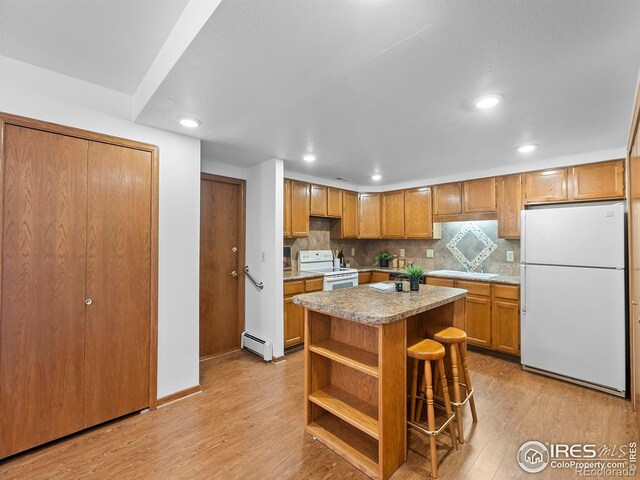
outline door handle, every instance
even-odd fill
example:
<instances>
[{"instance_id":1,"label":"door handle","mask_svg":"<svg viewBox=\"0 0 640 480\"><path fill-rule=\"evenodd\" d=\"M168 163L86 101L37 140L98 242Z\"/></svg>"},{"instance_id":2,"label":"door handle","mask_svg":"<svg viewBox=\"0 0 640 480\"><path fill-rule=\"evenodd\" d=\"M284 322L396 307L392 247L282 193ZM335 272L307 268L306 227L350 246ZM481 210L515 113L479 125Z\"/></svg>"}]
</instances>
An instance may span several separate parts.
<instances>
[{"instance_id":1,"label":"door handle","mask_svg":"<svg viewBox=\"0 0 640 480\"><path fill-rule=\"evenodd\" d=\"M237 271L233 270L235 271L233 271L228 274L232 277L237 277L238 275Z\"/></svg>"},{"instance_id":2,"label":"door handle","mask_svg":"<svg viewBox=\"0 0 640 480\"><path fill-rule=\"evenodd\" d=\"M92 305L93 300L90 298L88 298L85 300L85 304L88 306Z\"/></svg>"}]
</instances>

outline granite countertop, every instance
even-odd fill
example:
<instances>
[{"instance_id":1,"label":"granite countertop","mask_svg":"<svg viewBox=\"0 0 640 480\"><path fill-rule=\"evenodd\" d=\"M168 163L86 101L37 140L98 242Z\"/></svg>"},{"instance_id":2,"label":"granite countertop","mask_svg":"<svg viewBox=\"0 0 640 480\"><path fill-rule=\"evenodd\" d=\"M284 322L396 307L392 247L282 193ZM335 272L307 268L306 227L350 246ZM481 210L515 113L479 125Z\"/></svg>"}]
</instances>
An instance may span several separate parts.
<instances>
[{"instance_id":1,"label":"granite countertop","mask_svg":"<svg viewBox=\"0 0 640 480\"><path fill-rule=\"evenodd\" d=\"M325 275L321 273L307 272L295 270L289 271L283 271L283 277L285 282L287 281L302 280L314 278L321 278Z\"/></svg>"},{"instance_id":2,"label":"granite countertop","mask_svg":"<svg viewBox=\"0 0 640 480\"><path fill-rule=\"evenodd\" d=\"M440 274L442 273L435 274L431 274L427 271L427 277L449 278L470 281L474 281L492 283L496 283L514 285L520 285L520 276L512 276L498 275L500 276L485 279L475 278L470 278L464 275L464 272L460 272L460 275L454 274Z\"/></svg>"},{"instance_id":3,"label":"granite countertop","mask_svg":"<svg viewBox=\"0 0 640 480\"><path fill-rule=\"evenodd\" d=\"M297 295L293 299L294 303L316 311L368 324L387 324L439 307L465 297L467 290L426 285L420 285L420 292L398 292L394 290L382 292L374 289L367 285L362 285L356 287Z\"/></svg>"}]
</instances>

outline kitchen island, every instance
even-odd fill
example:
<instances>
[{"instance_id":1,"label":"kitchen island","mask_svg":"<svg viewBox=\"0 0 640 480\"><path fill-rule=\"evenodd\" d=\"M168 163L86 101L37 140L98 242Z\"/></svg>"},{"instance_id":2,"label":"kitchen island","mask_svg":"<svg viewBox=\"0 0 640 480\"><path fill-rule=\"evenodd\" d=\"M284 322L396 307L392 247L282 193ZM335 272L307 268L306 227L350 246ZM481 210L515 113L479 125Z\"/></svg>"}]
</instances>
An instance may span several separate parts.
<instances>
[{"instance_id":1,"label":"kitchen island","mask_svg":"<svg viewBox=\"0 0 640 480\"><path fill-rule=\"evenodd\" d=\"M388 479L406 459L406 406L408 379L406 355L407 339L427 336L425 328L429 325L453 326L464 329L467 290L420 284L420 292L377 291L366 284L357 287L298 295L292 300L305 308L305 428L308 433L325 444L372 478Z\"/></svg>"}]
</instances>

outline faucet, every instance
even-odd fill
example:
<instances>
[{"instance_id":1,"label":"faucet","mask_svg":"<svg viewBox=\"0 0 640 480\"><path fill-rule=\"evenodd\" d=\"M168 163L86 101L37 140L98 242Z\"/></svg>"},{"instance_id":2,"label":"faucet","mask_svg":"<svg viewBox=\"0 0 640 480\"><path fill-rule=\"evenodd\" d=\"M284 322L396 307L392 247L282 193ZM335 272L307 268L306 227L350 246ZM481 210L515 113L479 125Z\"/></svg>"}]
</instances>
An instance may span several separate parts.
<instances>
[{"instance_id":1,"label":"faucet","mask_svg":"<svg viewBox=\"0 0 640 480\"><path fill-rule=\"evenodd\" d=\"M469 273L471 269L471 267L468 261L465 260L463 263L463 266L466 272Z\"/></svg>"}]
</instances>

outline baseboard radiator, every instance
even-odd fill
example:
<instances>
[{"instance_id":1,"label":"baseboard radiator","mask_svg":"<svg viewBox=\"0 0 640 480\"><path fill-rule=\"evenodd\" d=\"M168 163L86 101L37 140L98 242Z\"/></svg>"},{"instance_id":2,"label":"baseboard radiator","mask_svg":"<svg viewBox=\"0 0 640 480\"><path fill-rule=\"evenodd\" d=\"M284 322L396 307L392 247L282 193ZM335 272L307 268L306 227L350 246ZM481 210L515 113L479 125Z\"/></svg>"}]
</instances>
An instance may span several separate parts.
<instances>
[{"instance_id":1,"label":"baseboard radiator","mask_svg":"<svg viewBox=\"0 0 640 480\"><path fill-rule=\"evenodd\" d=\"M241 337L241 348L259 356L266 362L272 361L272 351L273 353L272 343L259 338L243 330Z\"/></svg>"}]
</instances>

